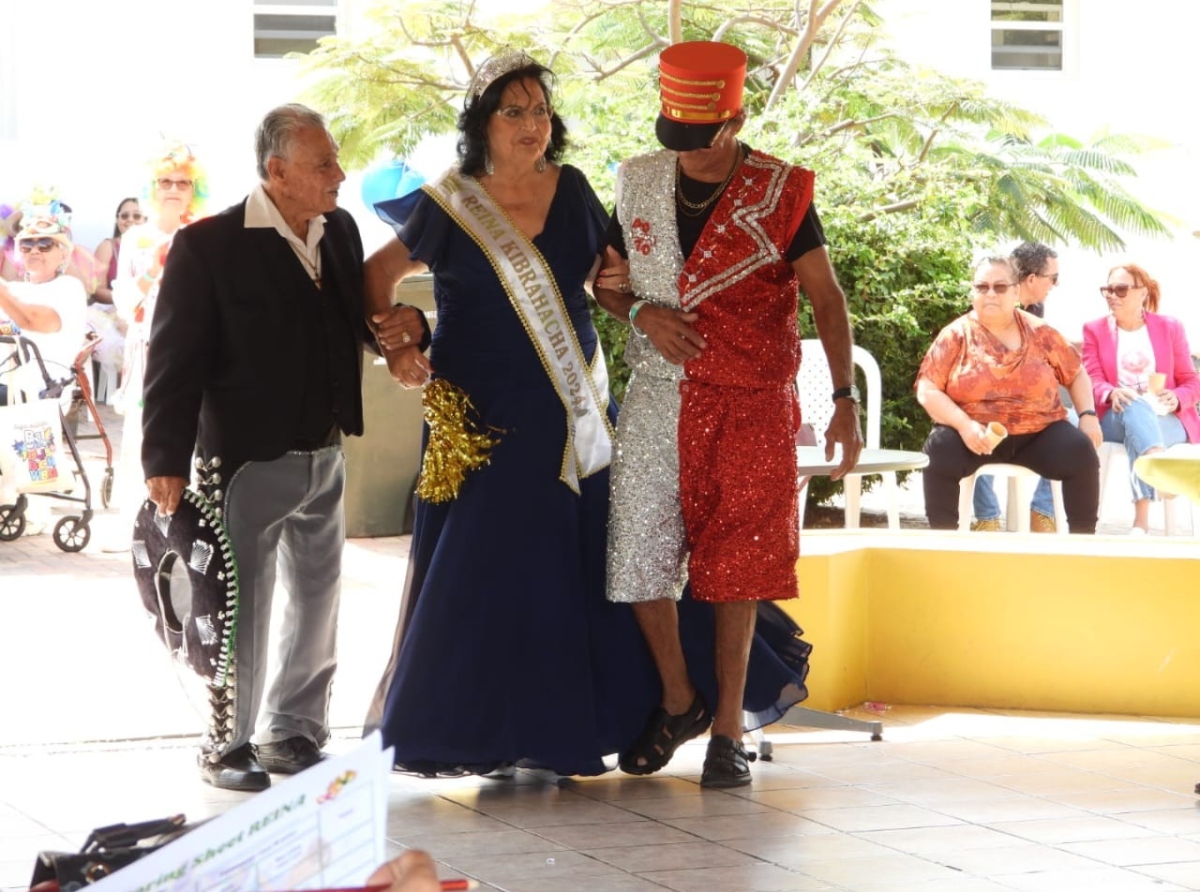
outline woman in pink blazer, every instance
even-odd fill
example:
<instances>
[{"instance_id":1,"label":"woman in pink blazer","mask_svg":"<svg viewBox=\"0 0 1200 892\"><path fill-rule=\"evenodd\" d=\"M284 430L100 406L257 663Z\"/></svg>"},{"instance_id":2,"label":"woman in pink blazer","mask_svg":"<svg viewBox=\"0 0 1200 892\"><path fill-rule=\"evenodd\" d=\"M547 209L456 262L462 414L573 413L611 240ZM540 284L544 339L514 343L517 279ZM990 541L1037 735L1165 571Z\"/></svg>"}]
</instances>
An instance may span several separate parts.
<instances>
[{"instance_id":1,"label":"woman in pink blazer","mask_svg":"<svg viewBox=\"0 0 1200 892\"><path fill-rule=\"evenodd\" d=\"M1108 304L1111 314L1084 325L1083 361L1092 383L1104 441L1124 443L1132 466L1136 458L1182 442L1200 443L1200 417L1197 413L1200 385L1182 324L1177 319L1157 314L1160 293L1158 283L1139 266L1127 264L1113 268L1100 292ZM1148 530L1149 503L1155 498L1155 490L1131 473L1130 477L1135 503L1135 520L1131 534L1144 535Z\"/></svg>"}]
</instances>

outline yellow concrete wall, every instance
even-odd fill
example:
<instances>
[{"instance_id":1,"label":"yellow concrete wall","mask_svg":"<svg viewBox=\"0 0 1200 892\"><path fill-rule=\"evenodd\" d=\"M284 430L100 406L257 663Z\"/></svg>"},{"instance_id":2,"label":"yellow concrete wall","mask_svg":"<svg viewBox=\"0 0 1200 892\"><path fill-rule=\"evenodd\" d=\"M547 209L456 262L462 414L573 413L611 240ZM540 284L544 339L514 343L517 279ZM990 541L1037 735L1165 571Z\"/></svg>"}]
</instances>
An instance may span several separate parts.
<instances>
[{"instance_id":1,"label":"yellow concrete wall","mask_svg":"<svg viewBox=\"0 0 1200 892\"><path fill-rule=\"evenodd\" d=\"M887 537L842 538L834 547L807 547L798 565L802 596L787 606L814 645L808 706L835 710L870 700L892 703L990 707L1172 716L1200 716L1200 549L1195 542L1145 542L1133 548L1126 542L1060 540L1071 553L1051 553L1025 536L990 537L986 546L967 545L962 537L946 537L946 549L927 533L921 539L899 538L890 547Z\"/></svg>"},{"instance_id":2,"label":"yellow concrete wall","mask_svg":"<svg viewBox=\"0 0 1200 892\"><path fill-rule=\"evenodd\" d=\"M804 639L814 645L808 682L809 698L804 705L817 709L836 710L868 699L867 679L868 605L868 576L869 552L856 549L840 553L802 557L798 565L801 595L798 601L779 602L804 629Z\"/></svg>"}]
</instances>

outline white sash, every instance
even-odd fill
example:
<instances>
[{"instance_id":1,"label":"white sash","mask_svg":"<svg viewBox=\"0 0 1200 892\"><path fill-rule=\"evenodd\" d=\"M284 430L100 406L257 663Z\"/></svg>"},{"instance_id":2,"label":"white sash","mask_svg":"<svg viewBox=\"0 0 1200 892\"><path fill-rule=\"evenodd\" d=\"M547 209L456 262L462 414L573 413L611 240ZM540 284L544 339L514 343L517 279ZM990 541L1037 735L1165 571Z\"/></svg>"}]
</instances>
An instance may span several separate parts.
<instances>
[{"instance_id":1,"label":"white sash","mask_svg":"<svg viewBox=\"0 0 1200 892\"><path fill-rule=\"evenodd\" d=\"M606 413L609 397L608 375L602 348L598 343L592 366L587 364L556 283L541 253L508 218L476 180L451 170L436 182L421 187L477 243L493 267L567 411L567 437L559 479L579 494L579 480L607 467L611 462L613 432Z\"/></svg>"}]
</instances>

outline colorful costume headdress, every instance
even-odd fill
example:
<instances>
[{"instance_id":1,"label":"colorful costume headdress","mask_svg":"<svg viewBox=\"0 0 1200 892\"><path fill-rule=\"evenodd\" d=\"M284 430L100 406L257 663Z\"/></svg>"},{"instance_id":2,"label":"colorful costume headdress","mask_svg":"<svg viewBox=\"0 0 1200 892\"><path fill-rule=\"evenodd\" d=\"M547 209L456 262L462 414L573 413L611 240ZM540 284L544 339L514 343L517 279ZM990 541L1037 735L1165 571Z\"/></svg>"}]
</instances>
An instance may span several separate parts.
<instances>
[{"instance_id":1,"label":"colorful costume headdress","mask_svg":"<svg viewBox=\"0 0 1200 892\"><path fill-rule=\"evenodd\" d=\"M171 141L166 143L160 153L151 159L147 198L153 196L156 184L158 179L178 171L193 182L192 200L183 216L184 222L189 222L198 216L208 194L206 174L190 146L180 141Z\"/></svg>"},{"instance_id":2,"label":"colorful costume headdress","mask_svg":"<svg viewBox=\"0 0 1200 892\"><path fill-rule=\"evenodd\" d=\"M22 225L15 237L16 242L45 238L50 238L60 243L69 256L72 249L72 243L69 228L61 218L53 214L45 214L38 216L27 215L22 218Z\"/></svg>"},{"instance_id":3,"label":"colorful costume headdress","mask_svg":"<svg viewBox=\"0 0 1200 892\"><path fill-rule=\"evenodd\" d=\"M59 222L69 235L71 220L71 211L69 207L59 200L56 186L35 185L29 195L21 204L19 208L23 220L28 218L41 217L50 217Z\"/></svg>"}]
</instances>

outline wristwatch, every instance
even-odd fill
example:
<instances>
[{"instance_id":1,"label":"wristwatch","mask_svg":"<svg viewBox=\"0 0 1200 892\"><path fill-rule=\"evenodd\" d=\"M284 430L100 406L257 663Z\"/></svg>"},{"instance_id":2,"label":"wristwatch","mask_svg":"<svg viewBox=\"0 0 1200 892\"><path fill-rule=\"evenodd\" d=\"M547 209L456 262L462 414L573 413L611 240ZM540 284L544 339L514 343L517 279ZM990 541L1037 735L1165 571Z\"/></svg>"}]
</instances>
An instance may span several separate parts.
<instances>
[{"instance_id":1,"label":"wristwatch","mask_svg":"<svg viewBox=\"0 0 1200 892\"><path fill-rule=\"evenodd\" d=\"M858 405L861 401L861 397L860 392L857 386L853 384L845 387L837 388L832 395L832 400L836 401L840 399L849 399Z\"/></svg>"}]
</instances>

